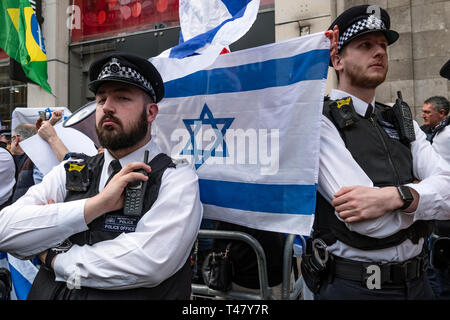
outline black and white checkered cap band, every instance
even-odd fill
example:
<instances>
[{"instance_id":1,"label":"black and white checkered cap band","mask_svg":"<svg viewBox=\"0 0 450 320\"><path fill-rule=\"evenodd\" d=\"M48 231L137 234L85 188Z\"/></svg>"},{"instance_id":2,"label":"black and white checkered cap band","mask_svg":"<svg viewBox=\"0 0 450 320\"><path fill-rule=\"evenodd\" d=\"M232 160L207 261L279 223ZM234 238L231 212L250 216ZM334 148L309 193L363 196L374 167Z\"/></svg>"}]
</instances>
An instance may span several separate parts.
<instances>
[{"instance_id":1,"label":"black and white checkered cap band","mask_svg":"<svg viewBox=\"0 0 450 320\"><path fill-rule=\"evenodd\" d=\"M150 83L145 79L142 75L132 68L121 65L117 60L118 59L113 58L103 69L98 76L97 80L101 80L110 77L116 77L129 79L136 83L140 84L142 86L147 89L153 101L156 101L156 95L154 90Z\"/></svg>"},{"instance_id":2,"label":"black and white checkered cap band","mask_svg":"<svg viewBox=\"0 0 450 320\"><path fill-rule=\"evenodd\" d=\"M378 18L374 15L368 17L358 21L351 26L339 37L338 46L338 52L342 48L346 41L351 38L355 35L367 30L386 30L385 24L382 20Z\"/></svg>"}]
</instances>

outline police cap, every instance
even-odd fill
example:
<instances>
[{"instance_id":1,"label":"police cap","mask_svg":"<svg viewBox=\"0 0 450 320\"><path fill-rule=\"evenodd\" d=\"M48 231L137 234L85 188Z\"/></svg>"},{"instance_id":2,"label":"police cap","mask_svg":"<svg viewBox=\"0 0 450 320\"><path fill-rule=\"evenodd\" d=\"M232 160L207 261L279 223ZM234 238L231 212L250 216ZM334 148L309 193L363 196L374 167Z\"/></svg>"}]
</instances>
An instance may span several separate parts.
<instances>
[{"instance_id":1,"label":"police cap","mask_svg":"<svg viewBox=\"0 0 450 320\"><path fill-rule=\"evenodd\" d=\"M440 75L443 77L448 79L449 81L450 79L450 58L443 66L440 71Z\"/></svg>"},{"instance_id":2,"label":"police cap","mask_svg":"<svg viewBox=\"0 0 450 320\"><path fill-rule=\"evenodd\" d=\"M339 28L338 52L340 52L345 45L358 36L373 32L383 32L387 39L389 45L393 43L398 39L399 35L398 33L390 29L390 18L387 11L377 6L365 5L360 5L349 8L336 18L329 28L331 31L336 24Z\"/></svg>"},{"instance_id":3,"label":"police cap","mask_svg":"<svg viewBox=\"0 0 450 320\"><path fill-rule=\"evenodd\" d=\"M120 52L114 52L103 56L93 62L89 69L89 78L90 82L88 86L91 91L96 93L100 86L107 81L112 81L130 84L138 87L148 94L156 104L164 97L164 85L161 76L158 71L151 62L143 58L133 54Z\"/></svg>"}]
</instances>

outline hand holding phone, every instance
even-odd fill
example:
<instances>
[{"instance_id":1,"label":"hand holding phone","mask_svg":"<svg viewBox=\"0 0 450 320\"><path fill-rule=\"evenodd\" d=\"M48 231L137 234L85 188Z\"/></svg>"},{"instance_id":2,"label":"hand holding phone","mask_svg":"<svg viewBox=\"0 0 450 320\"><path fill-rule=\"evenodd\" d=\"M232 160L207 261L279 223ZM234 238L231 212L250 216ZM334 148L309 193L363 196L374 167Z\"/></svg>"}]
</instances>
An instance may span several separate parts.
<instances>
[{"instance_id":1,"label":"hand holding phone","mask_svg":"<svg viewBox=\"0 0 450 320\"><path fill-rule=\"evenodd\" d=\"M147 181L138 180L134 180L129 183L125 189L124 214L131 216L141 216L142 213L145 194L147 187ZM144 163L148 165L148 157L149 153L146 149L144 157ZM148 172L142 169L135 171L148 176Z\"/></svg>"}]
</instances>

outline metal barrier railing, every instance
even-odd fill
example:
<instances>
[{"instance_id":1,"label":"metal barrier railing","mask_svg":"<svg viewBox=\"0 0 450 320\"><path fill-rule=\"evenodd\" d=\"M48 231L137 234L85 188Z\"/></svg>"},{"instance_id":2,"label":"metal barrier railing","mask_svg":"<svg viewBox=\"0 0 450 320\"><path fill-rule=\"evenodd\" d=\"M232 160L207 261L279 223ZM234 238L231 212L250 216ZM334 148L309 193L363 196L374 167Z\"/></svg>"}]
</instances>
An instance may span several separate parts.
<instances>
[{"instance_id":1,"label":"metal barrier railing","mask_svg":"<svg viewBox=\"0 0 450 320\"><path fill-rule=\"evenodd\" d=\"M261 300L275 299L272 294L268 279L266 259L264 251L260 243L252 236L246 233L237 231L211 230L199 229L198 238L228 239L244 241L253 248L256 254L260 287L260 294L257 294L241 291L230 290L225 292L211 289L205 285L192 283L192 291L193 295L213 297L218 297L226 299L234 299ZM290 293L290 286L292 259L293 244L295 239L295 235L288 235L286 240L283 254L282 289L282 299L296 299L302 291L302 282L301 277L295 281L293 291ZM302 236L301 239L305 248L305 242Z\"/></svg>"},{"instance_id":2,"label":"metal barrier railing","mask_svg":"<svg viewBox=\"0 0 450 320\"><path fill-rule=\"evenodd\" d=\"M302 291L303 287L303 282L300 274L299 277L294 283L292 292L290 292L291 274L292 261L293 253L293 247L296 235L289 234L286 240L283 255L283 259L282 282L282 291L281 300L294 300L298 298ZM303 236L299 236L302 242L302 247L306 249L306 242Z\"/></svg>"},{"instance_id":3,"label":"metal barrier railing","mask_svg":"<svg viewBox=\"0 0 450 320\"><path fill-rule=\"evenodd\" d=\"M211 296L219 296L228 299L248 299L253 300L262 299L266 300L269 299L273 299L271 289L268 285L268 279L265 254L259 242L252 236L246 233L238 231L208 230L204 230L200 229L198 235L199 238L228 239L244 241L251 246L256 253L260 286L261 290L260 295L245 292L233 291L231 290L226 292L214 290L205 285L197 284L192 284L192 290L193 294L201 294Z\"/></svg>"}]
</instances>

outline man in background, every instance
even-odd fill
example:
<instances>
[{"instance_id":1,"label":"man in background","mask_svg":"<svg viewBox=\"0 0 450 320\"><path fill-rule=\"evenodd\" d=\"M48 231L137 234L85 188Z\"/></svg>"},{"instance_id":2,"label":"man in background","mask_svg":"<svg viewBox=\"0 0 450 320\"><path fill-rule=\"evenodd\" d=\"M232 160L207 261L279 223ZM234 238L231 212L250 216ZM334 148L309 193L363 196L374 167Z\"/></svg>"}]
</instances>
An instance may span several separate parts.
<instances>
[{"instance_id":1,"label":"man in background","mask_svg":"<svg viewBox=\"0 0 450 320\"><path fill-rule=\"evenodd\" d=\"M450 160L450 150L447 142L450 138L450 130L445 130L449 122L448 115L450 108L450 103L444 96L433 96L424 101L421 118L422 117L425 123L421 128L427 135L427 140L435 144L434 147L437 152L448 161Z\"/></svg>"},{"instance_id":2,"label":"man in background","mask_svg":"<svg viewBox=\"0 0 450 320\"><path fill-rule=\"evenodd\" d=\"M36 169L34 164L21 147L19 143L31 137L37 133L35 125L31 124L20 124L13 130L11 148L11 153L13 154L14 160L17 166L17 182L12 201L15 202L19 198L25 194L30 187L41 182L42 180L42 174Z\"/></svg>"}]
</instances>

